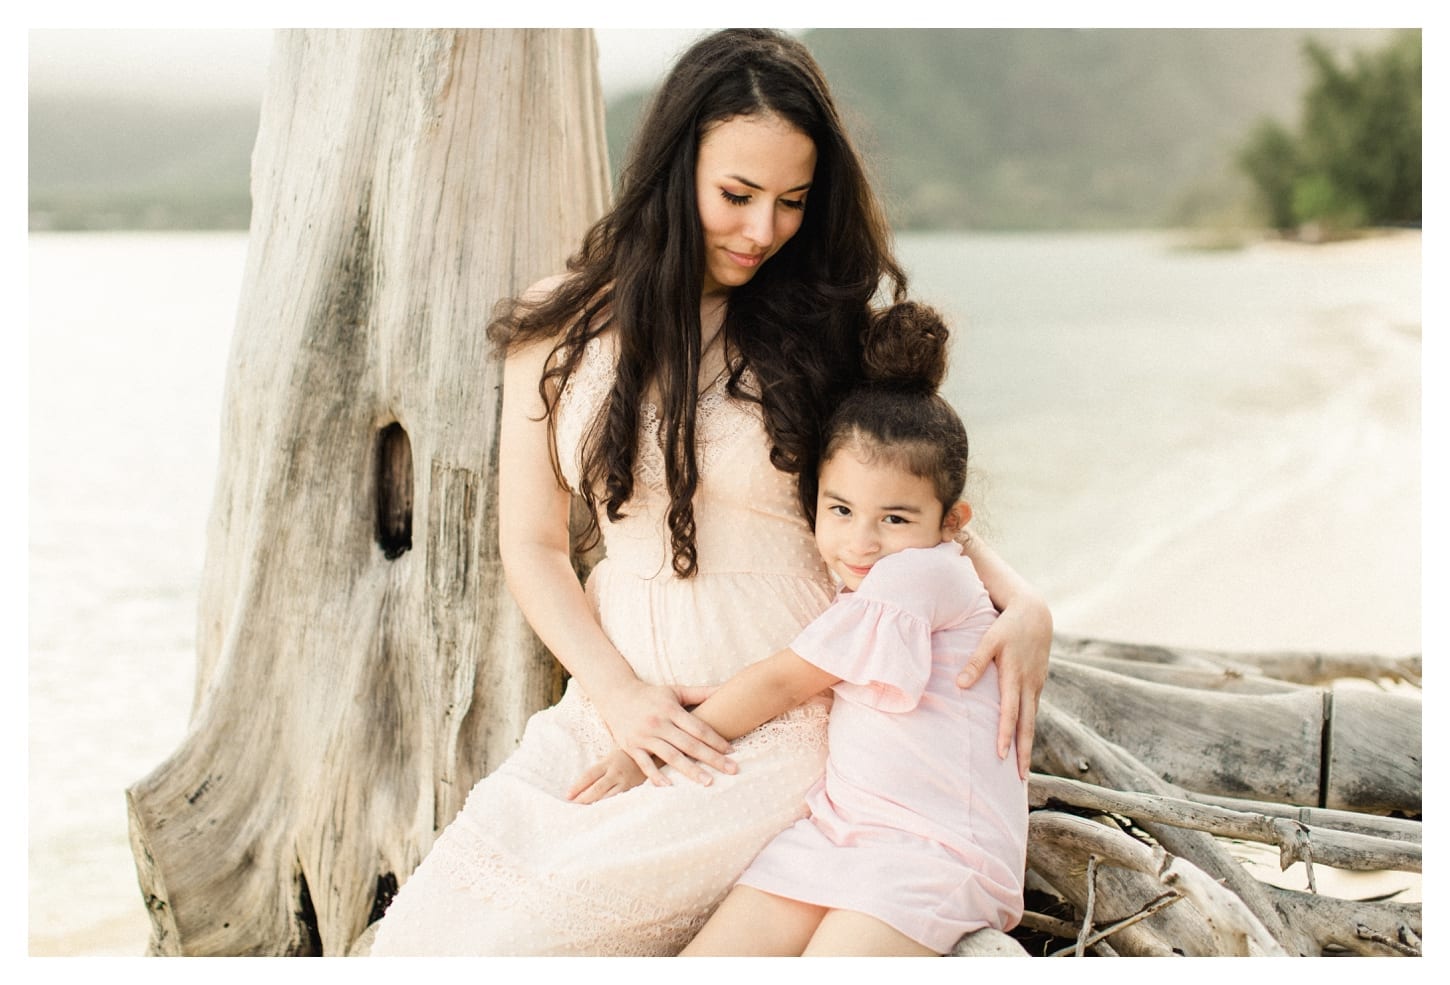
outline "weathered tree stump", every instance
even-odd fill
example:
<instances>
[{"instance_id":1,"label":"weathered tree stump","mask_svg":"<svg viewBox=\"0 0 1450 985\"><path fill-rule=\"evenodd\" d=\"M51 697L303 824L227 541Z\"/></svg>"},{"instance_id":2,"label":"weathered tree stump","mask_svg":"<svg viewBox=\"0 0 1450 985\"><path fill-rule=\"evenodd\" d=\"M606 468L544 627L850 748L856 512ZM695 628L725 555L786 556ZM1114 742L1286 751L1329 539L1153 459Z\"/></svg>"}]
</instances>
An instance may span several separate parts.
<instances>
[{"instance_id":1,"label":"weathered tree stump","mask_svg":"<svg viewBox=\"0 0 1450 985\"><path fill-rule=\"evenodd\" d=\"M230 356L218 476L201 588L196 692L189 732L175 754L128 791L133 847L153 929L150 950L162 954L342 954L421 859L475 781L511 751L527 715L557 698L562 679L511 603L497 560L495 498L500 371L483 333L494 304L561 266L607 202L609 176L591 31L284 31L277 36L252 164L253 217L242 297Z\"/></svg>"}]
</instances>

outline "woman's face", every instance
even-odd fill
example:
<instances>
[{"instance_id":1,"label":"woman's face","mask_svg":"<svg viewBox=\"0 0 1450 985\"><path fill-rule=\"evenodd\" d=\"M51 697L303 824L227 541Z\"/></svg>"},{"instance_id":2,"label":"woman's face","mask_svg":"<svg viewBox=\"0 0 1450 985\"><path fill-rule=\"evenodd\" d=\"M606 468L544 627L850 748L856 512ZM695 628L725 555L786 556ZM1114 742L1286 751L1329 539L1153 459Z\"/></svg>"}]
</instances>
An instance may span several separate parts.
<instances>
[{"instance_id":1,"label":"woman's face","mask_svg":"<svg viewBox=\"0 0 1450 985\"><path fill-rule=\"evenodd\" d=\"M747 283L766 260L776 253L800 228L816 162L816 149L809 137L774 115L732 117L708 129L699 144L696 166L697 205L703 232L705 264L703 294L719 293Z\"/></svg>"}]
</instances>

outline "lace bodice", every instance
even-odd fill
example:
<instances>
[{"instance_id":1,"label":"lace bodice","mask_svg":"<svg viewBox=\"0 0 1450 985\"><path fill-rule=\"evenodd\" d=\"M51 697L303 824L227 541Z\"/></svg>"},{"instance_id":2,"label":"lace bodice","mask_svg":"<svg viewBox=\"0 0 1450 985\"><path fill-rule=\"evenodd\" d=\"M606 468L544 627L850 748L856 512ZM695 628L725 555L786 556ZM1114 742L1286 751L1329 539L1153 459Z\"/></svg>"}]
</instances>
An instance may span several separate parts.
<instances>
[{"instance_id":1,"label":"lace bodice","mask_svg":"<svg viewBox=\"0 0 1450 985\"><path fill-rule=\"evenodd\" d=\"M703 573L744 572L823 578L823 569L810 531L799 511L795 478L776 470L769 460L769 445L758 404L730 398L720 378L699 396L696 442L700 479L695 504L699 572ZM607 558L642 578L671 574L665 515L668 505L658 409L648 402L642 407L635 491L620 521L611 523L601 512L600 523ZM609 395L614 373L614 349L603 336L589 341L579 365L561 393L556 430L556 443L562 472L572 491L579 491L582 441Z\"/></svg>"}]
</instances>

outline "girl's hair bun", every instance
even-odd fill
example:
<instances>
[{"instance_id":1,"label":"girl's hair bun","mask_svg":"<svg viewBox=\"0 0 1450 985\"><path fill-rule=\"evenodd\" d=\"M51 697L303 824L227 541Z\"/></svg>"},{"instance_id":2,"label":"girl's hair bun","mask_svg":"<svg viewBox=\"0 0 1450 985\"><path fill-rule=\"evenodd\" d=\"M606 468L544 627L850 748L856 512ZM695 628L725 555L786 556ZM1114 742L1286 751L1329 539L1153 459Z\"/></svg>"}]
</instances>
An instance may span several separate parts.
<instances>
[{"instance_id":1,"label":"girl's hair bun","mask_svg":"<svg viewBox=\"0 0 1450 985\"><path fill-rule=\"evenodd\" d=\"M894 304L874 314L870 325L863 334L862 366L866 381L872 384L935 391L945 379L949 332L942 317L935 309L920 303L907 301Z\"/></svg>"}]
</instances>

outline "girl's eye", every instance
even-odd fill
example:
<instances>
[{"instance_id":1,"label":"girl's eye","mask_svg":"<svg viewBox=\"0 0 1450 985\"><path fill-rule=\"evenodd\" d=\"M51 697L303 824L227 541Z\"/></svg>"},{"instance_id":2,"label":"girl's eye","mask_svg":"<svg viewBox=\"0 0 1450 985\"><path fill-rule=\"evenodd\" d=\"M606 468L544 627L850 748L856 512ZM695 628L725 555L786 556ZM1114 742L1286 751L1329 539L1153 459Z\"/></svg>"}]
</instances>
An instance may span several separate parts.
<instances>
[{"instance_id":1,"label":"girl's eye","mask_svg":"<svg viewBox=\"0 0 1450 985\"><path fill-rule=\"evenodd\" d=\"M720 194L729 204L739 206L747 204L751 197L747 195L737 195L722 189Z\"/></svg>"},{"instance_id":2,"label":"girl's eye","mask_svg":"<svg viewBox=\"0 0 1450 985\"><path fill-rule=\"evenodd\" d=\"M828 511L833 515L840 517L850 517L850 512L849 508L842 505L836 505L829 507Z\"/></svg>"},{"instance_id":3,"label":"girl's eye","mask_svg":"<svg viewBox=\"0 0 1450 985\"><path fill-rule=\"evenodd\" d=\"M896 525L908 523L908 519L898 515L888 515L883 518L883 522L890 525Z\"/></svg>"}]
</instances>

